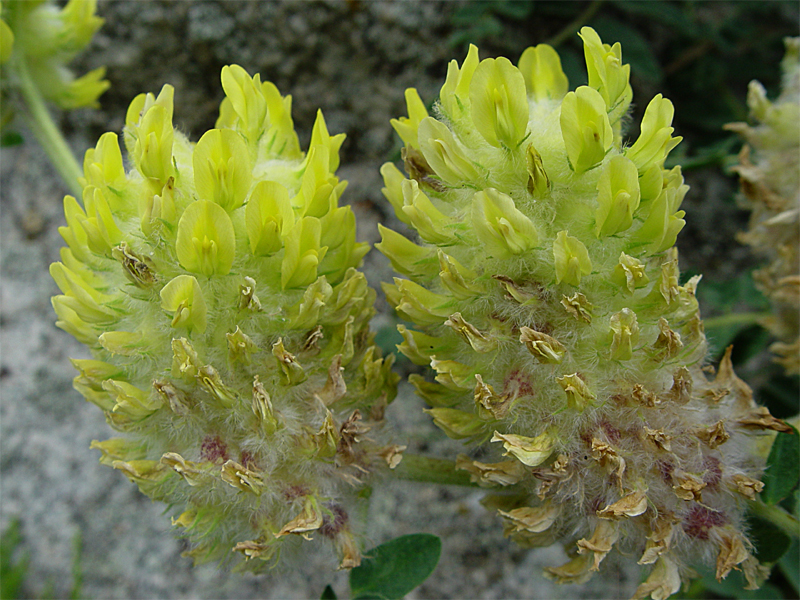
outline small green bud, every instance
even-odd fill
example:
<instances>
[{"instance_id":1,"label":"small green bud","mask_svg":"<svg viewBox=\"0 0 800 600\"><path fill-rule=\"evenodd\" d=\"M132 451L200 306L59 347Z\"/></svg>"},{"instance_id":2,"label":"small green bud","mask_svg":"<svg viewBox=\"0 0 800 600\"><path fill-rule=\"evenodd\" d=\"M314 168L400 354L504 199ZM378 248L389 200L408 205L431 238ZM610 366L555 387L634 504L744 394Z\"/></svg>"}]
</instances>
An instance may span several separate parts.
<instances>
[{"instance_id":1,"label":"small green bud","mask_svg":"<svg viewBox=\"0 0 800 600\"><path fill-rule=\"evenodd\" d=\"M577 287L581 280L581 276L590 274L592 270L592 263L585 245L579 239L568 235L567 231L559 231L553 243L553 252L555 264L556 283L564 282Z\"/></svg>"}]
</instances>

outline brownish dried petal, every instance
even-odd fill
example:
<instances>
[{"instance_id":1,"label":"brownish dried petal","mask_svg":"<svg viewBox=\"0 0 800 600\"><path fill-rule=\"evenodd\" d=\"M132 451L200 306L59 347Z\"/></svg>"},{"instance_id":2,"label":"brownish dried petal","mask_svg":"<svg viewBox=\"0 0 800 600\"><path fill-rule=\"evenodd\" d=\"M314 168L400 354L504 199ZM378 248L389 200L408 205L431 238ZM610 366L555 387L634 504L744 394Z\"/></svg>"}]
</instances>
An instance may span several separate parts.
<instances>
[{"instance_id":1,"label":"brownish dried petal","mask_svg":"<svg viewBox=\"0 0 800 600\"><path fill-rule=\"evenodd\" d=\"M738 492L751 500L756 500L756 493L760 493L764 489L764 484L757 480L742 474L735 474L732 478Z\"/></svg>"},{"instance_id":2,"label":"brownish dried petal","mask_svg":"<svg viewBox=\"0 0 800 600\"><path fill-rule=\"evenodd\" d=\"M544 569L544 574L547 578L555 581L560 584L579 584L584 583L590 579L593 573L592 568L594 562L592 557L588 555L578 555L567 563L558 567L549 567Z\"/></svg>"},{"instance_id":3,"label":"brownish dried petal","mask_svg":"<svg viewBox=\"0 0 800 600\"><path fill-rule=\"evenodd\" d=\"M772 416L766 407L757 407L739 418L737 422L746 427L774 430L774 431L790 433L793 430L785 422Z\"/></svg>"},{"instance_id":4,"label":"brownish dried petal","mask_svg":"<svg viewBox=\"0 0 800 600\"><path fill-rule=\"evenodd\" d=\"M614 543L619 539L618 523L610 521L603 520L598 522L592 536L589 540L583 539L578 540L577 545L579 554L584 554L593 553L593 564L591 568L592 571L598 571L601 562L612 548Z\"/></svg>"},{"instance_id":5,"label":"brownish dried petal","mask_svg":"<svg viewBox=\"0 0 800 600\"><path fill-rule=\"evenodd\" d=\"M394 469L399 465L402 460L402 453L407 449L407 445L388 445L381 449L378 453L386 462L390 469Z\"/></svg>"},{"instance_id":6,"label":"brownish dried petal","mask_svg":"<svg viewBox=\"0 0 800 600\"><path fill-rule=\"evenodd\" d=\"M546 503L538 507L522 507L507 512L499 509L498 512L504 519L504 536L508 536L514 533L521 532L540 533L550 528L560 514L560 506Z\"/></svg>"},{"instance_id":7,"label":"brownish dried petal","mask_svg":"<svg viewBox=\"0 0 800 600\"><path fill-rule=\"evenodd\" d=\"M724 422L721 420L711 426L695 431L695 435L709 447L709 448L714 449L728 440L730 436L725 429Z\"/></svg>"},{"instance_id":8,"label":"brownish dried petal","mask_svg":"<svg viewBox=\"0 0 800 600\"><path fill-rule=\"evenodd\" d=\"M646 426L645 426L644 430L648 440L649 440L659 448L668 452L671 451L671 443L672 437L664 431L660 429L652 429Z\"/></svg>"},{"instance_id":9,"label":"brownish dried petal","mask_svg":"<svg viewBox=\"0 0 800 600\"><path fill-rule=\"evenodd\" d=\"M465 455L461 454L457 457L456 466L457 469L467 471L470 475L470 479L473 483L477 483L483 487L490 487L496 485L506 486L516 484L521 480L525 473L525 469L519 461L514 460L504 461L497 463L483 463L478 461L474 461Z\"/></svg>"},{"instance_id":10,"label":"brownish dried petal","mask_svg":"<svg viewBox=\"0 0 800 600\"><path fill-rule=\"evenodd\" d=\"M674 532L674 520L671 518L665 518L659 517L651 534L648 536L645 549L642 556L637 564L652 564L660 557L669 550Z\"/></svg>"},{"instance_id":11,"label":"brownish dried petal","mask_svg":"<svg viewBox=\"0 0 800 600\"><path fill-rule=\"evenodd\" d=\"M666 557L660 557L653 570L644 583L641 584L634 593L632 600L641 600L649 595L654 600L666 600L680 589L681 581L677 565L674 561Z\"/></svg>"},{"instance_id":12,"label":"brownish dried petal","mask_svg":"<svg viewBox=\"0 0 800 600\"><path fill-rule=\"evenodd\" d=\"M698 502L702 502L702 489L706 487L706 483L701 478L691 474L682 472L673 474L673 480L677 481L677 485L673 485L673 489L678 497L684 500L689 501L693 500Z\"/></svg>"},{"instance_id":13,"label":"brownish dried petal","mask_svg":"<svg viewBox=\"0 0 800 600\"><path fill-rule=\"evenodd\" d=\"M729 574L731 570L744 561L750 556L745 547L741 534L727 529L720 530L719 552L716 564L716 578L719 582Z\"/></svg>"},{"instance_id":14,"label":"brownish dried petal","mask_svg":"<svg viewBox=\"0 0 800 600\"><path fill-rule=\"evenodd\" d=\"M625 496L618 501L609 505L602 509L597 511L597 516L604 519L618 519L624 517L634 517L643 514L647 509L647 497L645 492L641 491L636 491Z\"/></svg>"}]
</instances>

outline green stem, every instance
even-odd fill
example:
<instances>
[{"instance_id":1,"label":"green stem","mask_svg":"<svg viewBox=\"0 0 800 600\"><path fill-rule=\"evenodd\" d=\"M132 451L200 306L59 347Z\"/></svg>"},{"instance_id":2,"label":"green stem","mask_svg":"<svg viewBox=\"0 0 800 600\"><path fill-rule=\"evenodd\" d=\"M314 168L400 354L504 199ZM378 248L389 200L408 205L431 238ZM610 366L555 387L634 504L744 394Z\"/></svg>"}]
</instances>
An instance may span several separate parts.
<instances>
[{"instance_id":1,"label":"green stem","mask_svg":"<svg viewBox=\"0 0 800 600\"><path fill-rule=\"evenodd\" d=\"M27 107L26 120L30 128L48 156L51 162L73 195L80 199L82 195L82 188L78 179L84 175L72 152L52 117L39 90L31 78L24 59L16 60L15 69L19 84L19 89Z\"/></svg>"},{"instance_id":2,"label":"green stem","mask_svg":"<svg viewBox=\"0 0 800 600\"><path fill-rule=\"evenodd\" d=\"M605 0L595 0L572 21L558 33L547 41L548 44L555 48L572 36L593 17Z\"/></svg>"},{"instance_id":3,"label":"green stem","mask_svg":"<svg viewBox=\"0 0 800 600\"><path fill-rule=\"evenodd\" d=\"M732 326L757 324L761 320L767 317L771 313L765 312L746 312L742 313L736 313L703 319L703 322L706 329L717 328Z\"/></svg>"},{"instance_id":4,"label":"green stem","mask_svg":"<svg viewBox=\"0 0 800 600\"><path fill-rule=\"evenodd\" d=\"M393 475L399 479L420 482L477 487L477 484L471 482L469 474L465 472L456 470L454 462L449 460L404 453L401 463L392 471Z\"/></svg>"},{"instance_id":5,"label":"green stem","mask_svg":"<svg viewBox=\"0 0 800 600\"><path fill-rule=\"evenodd\" d=\"M750 510L758 516L770 522L791 537L800 537L800 522L792 515L777 505L767 505L761 500L756 500L749 503Z\"/></svg>"}]
</instances>

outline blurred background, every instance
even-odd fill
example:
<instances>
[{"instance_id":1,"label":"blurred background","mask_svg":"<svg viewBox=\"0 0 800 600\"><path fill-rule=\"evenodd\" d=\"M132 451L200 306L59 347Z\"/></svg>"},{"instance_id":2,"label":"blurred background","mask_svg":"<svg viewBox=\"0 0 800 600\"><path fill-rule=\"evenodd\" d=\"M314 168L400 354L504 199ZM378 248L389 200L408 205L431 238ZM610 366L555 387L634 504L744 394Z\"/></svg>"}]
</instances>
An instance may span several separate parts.
<instances>
[{"instance_id":1,"label":"blurred background","mask_svg":"<svg viewBox=\"0 0 800 600\"><path fill-rule=\"evenodd\" d=\"M678 239L683 276L704 274L698 293L716 358L728 343L735 343L734 365L776 417L797 414L798 380L783 376L764 352L771 339L758 325L726 325L716 317L768 308L749 276L759 260L735 236L747 226L748 214L737 203L738 180L728 172L742 144L736 135L721 128L726 123L747 120L746 92L749 81L759 79L773 98L779 90L783 37L800 35L800 8L796 1L577 1L491 0L476 2L334 0L276 1L99 1L98 14L106 20L88 50L72 64L78 73L106 65L111 88L100 99L102 107L55 115L78 157L106 131L121 132L128 103L140 92L157 92L165 82L175 86L175 125L194 140L214 124L223 94L218 76L223 65L237 63L293 96L293 115L303 148L307 145L316 110L322 108L331 133L347 133L339 176L351 183L342 200L355 207L361 241L378 242L377 222L402 228L382 198L379 166L387 160L399 160L400 143L388 120L405 114L404 88L416 87L426 105L434 103L451 59L463 60L469 43L479 46L481 58L503 55L515 62L525 48L545 41L558 49L572 89L587 82L578 28L590 24L606 43L622 42L623 61L630 63L634 100L629 138L635 139L645 106L659 92L675 103L674 128L684 139L669 161L682 166L691 189L684 203L687 225ZM119 473L100 465L88 443L111 435L102 415L72 390L70 357L85 357L87 351L55 326L49 298L58 290L48 275L48 263L58 259L64 188L33 137L17 120L16 130L5 132L0 157L0 509L3 598L316 598L330 582L341 598L347 594L346 576L324 572L318 559L310 559L304 570L257 577L234 575L207 566L195 569L181 553L186 547L171 535L168 518ZM481 491L388 481L373 493L370 531L374 545L405 533L424 531L442 536L444 547L438 570L410 598L604 598L629 596L639 583L638 569L609 556L596 579L580 587L558 587L541 577L541 567L564 561L562 549L522 550L503 539L499 520L479 506ZM407 439L411 450L436 456L456 455L461 444L440 438L410 388L404 385L390 411L399 439ZM797 546L786 562L795 568L778 569L766 590L742 595L735 583L719 585L705 577L685 593L688 598L797 598ZM387 261L375 251L365 259L367 277L379 292L378 339L386 352L394 352L396 319L383 300L378 283L393 276ZM397 364L403 375L418 369L400 357Z\"/></svg>"}]
</instances>

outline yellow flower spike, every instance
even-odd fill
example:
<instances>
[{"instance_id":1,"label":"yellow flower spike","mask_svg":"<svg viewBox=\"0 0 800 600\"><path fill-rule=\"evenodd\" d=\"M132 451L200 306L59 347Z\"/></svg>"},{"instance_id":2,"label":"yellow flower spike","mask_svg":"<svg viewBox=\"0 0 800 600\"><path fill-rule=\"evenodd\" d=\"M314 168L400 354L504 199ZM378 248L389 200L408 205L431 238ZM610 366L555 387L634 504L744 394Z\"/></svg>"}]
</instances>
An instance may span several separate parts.
<instances>
[{"instance_id":1,"label":"yellow flower spike","mask_svg":"<svg viewBox=\"0 0 800 600\"><path fill-rule=\"evenodd\" d=\"M115 299L114 296L106 295L93 288L77 274L61 263L57 262L50 265L50 274L64 294L55 298L65 298L60 302L77 313L82 320L92 323L108 323L115 319L115 312L105 306Z\"/></svg>"},{"instance_id":2,"label":"yellow flower spike","mask_svg":"<svg viewBox=\"0 0 800 600\"><path fill-rule=\"evenodd\" d=\"M358 266L362 258L369 250L369 245L365 243L355 243L356 217L349 205L333 209L320 219L321 227L320 245L328 248L318 273L329 276L333 280L339 279L349 268Z\"/></svg>"},{"instance_id":3,"label":"yellow flower spike","mask_svg":"<svg viewBox=\"0 0 800 600\"><path fill-rule=\"evenodd\" d=\"M178 275L163 287L160 293L161 301L161 307L165 310L174 314L171 324L172 328L183 328L200 333L204 333L207 323L207 308L202 289L196 278L188 275Z\"/></svg>"},{"instance_id":4,"label":"yellow flower spike","mask_svg":"<svg viewBox=\"0 0 800 600\"><path fill-rule=\"evenodd\" d=\"M397 302L395 304L399 313L406 315L414 322L430 324L435 323L440 324L452 313L447 306L448 297L432 292L409 280L395 278ZM383 289L394 287L387 284ZM387 290L387 294L392 293Z\"/></svg>"},{"instance_id":5,"label":"yellow flower spike","mask_svg":"<svg viewBox=\"0 0 800 600\"><path fill-rule=\"evenodd\" d=\"M538 243L538 235L532 221L523 213L517 209L513 199L508 195L493 188L488 188L474 194L471 205L472 224L479 241L484 244L488 253L495 258L509 258L523 253L535 247Z\"/></svg>"},{"instance_id":6,"label":"yellow flower spike","mask_svg":"<svg viewBox=\"0 0 800 600\"><path fill-rule=\"evenodd\" d=\"M633 216L640 204L640 192L637 168L633 162L624 156L615 156L609 160L598 182L598 207L595 214L596 220L595 233L599 239L628 229L633 224Z\"/></svg>"},{"instance_id":7,"label":"yellow flower spike","mask_svg":"<svg viewBox=\"0 0 800 600\"><path fill-rule=\"evenodd\" d=\"M568 92L562 102L560 120L560 124L567 153L571 168L577 173L581 173L597 165L604 157L613 144L613 133L602 96L591 87L581 86L574 92Z\"/></svg>"},{"instance_id":8,"label":"yellow flower spike","mask_svg":"<svg viewBox=\"0 0 800 600\"><path fill-rule=\"evenodd\" d=\"M132 154L137 169L146 178L152 181L155 188L160 189L173 174L172 151L174 132L169 112L163 105L155 104L145 113L137 130L137 136Z\"/></svg>"},{"instance_id":9,"label":"yellow flower spike","mask_svg":"<svg viewBox=\"0 0 800 600\"><path fill-rule=\"evenodd\" d=\"M522 54L518 63L518 67L524 78L528 95L533 97L536 101L550 100L559 101L565 96L569 89L568 78L563 72L560 57L553 47L546 44L540 44L534 47L527 48Z\"/></svg>"},{"instance_id":10,"label":"yellow flower spike","mask_svg":"<svg viewBox=\"0 0 800 600\"><path fill-rule=\"evenodd\" d=\"M73 336L82 343L94 348L98 340L98 331L93 327L83 321L74 310L68 307L60 298L65 298L65 296L58 296L51 299L51 303L57 316L56 326Z\"/></svg>"},{"instance_id":11,"label":"yellow flower spike","mask_svg":"<svg viewBox=\"0 0 800 600\"><path fill-rule=\"evenodd\" d=\"M67 84L53 100L62 108L68 110L83 107L91 107L96 108L100 106L96 99L110 87L110 82L104 79L106 72L105 67L100 67L91 71Z\"/></svg>"},{"instance_id":12,"label":"yellow flower spike","mask_svg":"<svg viewBox=\"0 0 800 600\"><path fill-rule=\"evenodd\" d=\"M317 279L317 268L327 252L327 247L320 246L321 226L319 219L312 217L303 217L289 230L284 240L285 253L281 265L281 287L285 289L305 286Z\"/></svg>"},{"instance_id":13,"label":"yellow flower spike","mask_svg":"<svg viewBox=\"0 0 800 600\"><path fill-rule=\"evenodd\" d=\"M383 195L390 203L393 208L396 215L403 223L410 226L411 222L408 215L403 210L404 203L403 182L407 180L393 163L387 162L382 165L380 171L384 181L385 186L381 190Z\"/></svg>"},{"instance_id":14,"label":"yellow flower spike","mask_svg":"<svg viewBox=\"0 0 800 600\"><path fill-rule=\"evenodd\" d=\"M159 407L159 401L151 399L150 393L140 389L126 382L113 380L109 379L102 382L103 389L111 394L115 401L114 412L134 420L140 420L154 413Z\"/></svg>"},{"instance_id":15,"label":"yellow flower spike","mask_svg":"<svg viewBox=\"0 0 800 600\"><path fill-rule=\"evenodd\" d=\"M490 441L493 442L502 442L505 450L504 456L513 456L523 464L529 467L535 467L541 464L551 455L556 442L555 436L547 431L538 436L532 438L526 436L511 434L505 434L495 431L493 436Z\"/></svg>"},{"instance_id":16,"label":"yellow flower spike","mask_svg":"<svg viewBox=\"0 0 800 600\"><path fill-rule=\"evenodd\" d=\"M665 188L659 197L651 203L650 213L641 227L632 238L635 244L644 246L647 252L651 254L657 254L672 247L675 243L678 234L685 225L685 211L680 210L674 212L681 203L689 187L684 185L678 188L670 187Z\"/></svg>"},{"instance_id":17,"label":"yellow flower spike","mask_svg":"<svg viewBox=\"0 0 800 600\"><path fill-rule=\"evenodd\" d=\"M59 40L64 50L76 52L87 46L96 32L105 20L95 15L98 0L70 0L60 12L63 25L63 37Z\"/></svg>"},{"instance_id":18,"label":"yellow flower spike","mask_svg":"<svg viewBox=\"0 0 800 600\"><path fill-rule=\"evenodd\" d=\"M214 202L230 213L244 203L250 188L252 177L249 152L245 142L237 132L227 129L212 129L205 133L195 146L192 157L195 188L200 199Z\"/></svg>"},{"instance_id":19,"label":"yellow flower spike","mask_svg":"<svg viewBox=\"0 0 800 600\"><path fill-rule=\"evenodd\" d=\"M415 147L419 147L418 140L418 129L420 122L428 116L428 112L419 95L415 88L408 88L405 92L405 98L409 116L389 120L392 126L403 141L408 146Z\"/></svg>"},{"instance_id":20,"label":"yellow flower spike","mask_svg":"<svg viewBox=\"0 0 800 600\"><path fill-rule=\"evenodd\" d=\"M205 200L197 200L188 206L179 220L175 247L179 263L190 272L208 276L217 275L225 275L229 273L235 257L235 235L233 225L226 211L216 203Z\"/></svg>"},{"instance_id":21,"label":"yellow flower spike","mask_svg":"<svg viewBox=\"0 0 800 600\"><path fill-rule=\"evenodd\" d=\"M90 445L90 449L95 449L100 450L101 454L100 463L110 466L113 461L120 460L124 461L139 460L146 456L146 449L142 444L123 438L112 438L104 441L93 440Z\"/></svg>"},{"instance_id":22,"label":"yellow flower spike","mask_svg":"<svg viewBox=\"0 0 800 600\"><path fill-rule=\"evenodd\" d=\"M420 277L428 279L434 278L439 270L435 257L435 252L428 248L424 248L415 244L399 233L385 227L379 223L378 228L381 238L381 242L375 245L391 262L394 269L404 275L411 277Z\"/></svg>"},{"instance_id":23,"label":"yellow flower spike","mask_svg":"<svg viewBox=\"0 0 800 600\"><path fill-rule=\"evenodd\" d=\"M0 64L3 64L9 60L13 51L14 43L14 34L4 20L0 19Z\"/></svg>"},{"instance_id":24,"label":"yellow flower spike","mask_svg":"<svg viewBox=\"0 0 800 600\"><path fill-rule=\"evenodd\" d=\"M610 280L617 285L627 295L632 295L636 289L641 288L649 282L649 278L646 273L645 266L641 261L622 252L620 255L618 264L615 267Z\"/></svg>"},{"instance_id":25,"label":"yellow flower spike","mask_svg":"<svg viewBox=\"0 0 800 600\"><path fill-rule=\"evenodd\" d=\"M118 191L126 185L125 171L117 135L112 132L107 132L101 136L95 148L91 148L86 151L83 164L84 177L81 183L84 187L88 185L113 188ZM114 208L118 210L124 208L124 202L114 203Z\"/></svg>"},{"instance_id":26,"label":"yellow flower spike","mask_svg":"<svg viewBox=\"0 0 800 600\"><path fill-rule=\"evenodd\" d=\"M134 356L139 354L144 346L148 343L141 332L113 331L107 331L99 336L97 340L104 349L114 355L129 356Z\"/></svg>"},{"instance_id":27,"label":"yellow flower spike","mask_svg":"<svg viewBox=\"0 0 800 600\"><path fill-rule=\"evenodd\" d=\"M431 356L435 354L436 350L448 345L439 338L433 337L417 331L408 329L400 323L397 327L398 332L403 336L404 341L396 346L399 351L413 363L420 366L429 365L431 361Z\"/></svg>"},{"instance_id":28,"label":"yellow flower spike","mask_svg":"<svg viewBox=\"0 0 800 600\"><path fill-rule=\"evenodd\" d=\"M661 169L666 158L672 149L680 143L683 137L671 137L675 129L671 126L674 113L674 108L671 101L658 94L649 103L642 120L640 136L632 146L626 150L625 154L636 166L640 175L644 175L651 167L656 165Z\"/></svg>"},{"instance_id":29,"label":"yellow flower spike","mask_svg":"<svg viewBox=\"0 0 800 600\"><path fill-rule=\"evenodd\" d=\"M442 243L453 239L452 228L454 221L445 215L435 207L427 195L420 190L416 180L404 180L402 184L403 200L404 204L402 210L412 225L424 240L433 243Z\"/></svg>"},{"instance_id":30,"label":"yellow flower spike","mask_svg":"<svg viewBox=\"0 0 800 600\"><path fill-rule=\"evenodd\" d=\"M328 167L330 160L330 152L328 147L324 145L318 145L311 148L304 162L301 187L297 194L292 200L293 206L301 216L322 217L330 210L335 207L338 196L334 191L334 186L338 184L338 179L330 173Z\"/></svg>"},{"instance_id":31,"label":"yellow flower spike","mask_svg":"<svg viewBox=\"0 0 800 600\"><path fill-rule=\"evenodd\" d=\"M170 177L159 194L147 194L140 198L139 206L140 224L142 231L145 235L150 236L162 230L165 224L169 229L176 223L178 215L174 200L174 178Z\"/></svg>"},{"instance_id":32,"label":"yellow flower spike","mask_svg":"<svg viewBox=\"0 0 800 600\"><path fill-rule=\"evenodd\" d=\"M266 148L271 155L279 156L285 159L296 159L302 157L297 136L291 115L291 108L292 100L290 95L283 97L272 82L266 81L262 83L262 93L267 102L267 106L269 126L265 135L266 141Z\"/></svg>"},{"instance_id":33,"label":"yellow flower spike","mask_svg":"<svg viewBox=\"0 0 800 600\"><path fill-rule=\"evenodd\" d=\"M246 226L251 252L256 256L265 256L278 251L282 246L282 238L294 225L295 218L289 197L289 191L282 185L273 181L260 181L253 189L245 207L245 216Z\"/></svg>"},{"instance_id":34,"label":"yellow flower spike","mask_svg":"<svg viewBox=\"0 0 800 600\"><path fill-rule=\"evenodd\" d=\"M584 27L578 32L584 43L584 53L587 66L589 86L597 90L602 96L607 108L610 122L618 129L618 123L627 111L633 96L632 89L629 82L630 74L630 65L622 64L621 46L618 42L611 46L603 43L595 30L589 27Z\"/></svg>"},{"instance_id":35,"label":"yellow flower spike","mask_svg":"<svg viewBox=\"0 0 800 600\"><path fill-rule=\"evenodd\" d=\"M573 286L579 286L582 275L590 275L592 268L592 263L585 245L579 239L568 235L568 231L560 231L555 238L553 245L553 250L555 269L556 283L563 282Z\"/></svg>"},{"instance_id":36,"label":"yellow flower spike","mask_svg":"<svg viewBox=\"0 0 800 600\"><path fill-rule=\"evenodd\" d=\"M260 75L256 74L252 79L245 69L238 65L232 65L221 68L221 83L224 91L239 119L240 129L251 144L256 143L263 132L267 111L267 102L262 93Z\"/></svg>"},{"instance_id":37,"label":"yellow flower spike","mask_svg":"<svg viewBox=\"0 0 800 600\"><path fill-rule=\"evenodd\" d=\"M64 206L65 219L68 226L62 226L58 228L59 233L62 237L76 258L83 262L89 260L88 236L81 223L87 218L85 213L77 201L73 196L66 195L63 202Z\"/></svg>"},{"instance_id":38,"label":"yellow flower spike","mask_svg":"<svg viewBox=\"0 0 800 600\"><path fill-rule=\"evenodd\" d=\"M346 134L338 134L330 137L322 111L318 109L314 125L312 129L312 134L309 148L320 146L327 148L329 157L328 166L329 173L334 173L339 166L339 151L346 137Z\"/></svg>"},{"instance_id":39,"label":"yellow flower spike","mask_svg":"<svg viewBox=\"0 0 800 600\"><path fill-rule=\"evenodd\" d=\"M508 59L502 57L497 59L486 59L480 62L473 74L469 90L472 120L476 129L490 145L514 151L526 135L529 115L529 109L524 76Z\"/></svg>"},{"instance_id":40,"label":"yellow flower spike","mask_svg":"<svg viewBox=\"0 0 800 600\"><path fill-rule=\"evenodd\" d=\"M609 323L611 342L611 358L614 360L630 360L633 355L634 349L639 339L639 327L637 317L635 312L627 308L623 308L622 310L612 315Z\"/></svg>"},{"instance_id":41,"label":"yellow flower spike","mask_svg":"<svg viewBox=\"0 0 800 600\"><path fill-rule=\"evenodd\" d=\"M461 299L473 298L482 292L481 288L474 283L478 276L476 272L466 268L458 261L444 253L440 248L437 252L439 263L439 277L442 283L454 297Z\"/></svg>"},{"instance_id":42,"label":"yellow flower spike","mask_svg":"<svg viewBox=\"0 0 800 600\"><path fill-rule=\"evenodd\" d=\"M573 373L556 379L566 394L568 408L581 412L588 406L593 404L597 397L589 388L583 379L577 373Z\"/></svg>"},{"instance_id":43,"label":"yellow flower spike","mask_svg":"<svg viewBox=\"0 0 800 600\"><path fill-rule=\"evenodd\" d=\"M478 48L470 43L468 53L460 68L456 60L452 60L448 66L446 80L440 91L439 101L447 116L451 119L458 119L470 103L470 85L475 70L479 63Z\"/></svg>"},{"instance_id":44,"label":"yellow flower spike","mask_svg":"<svg viewBox=\"0 0 800 600\"><path fill-rule=\"evenodd\" d=\"M431 117L426 117L420 122L418 132L419 147L430 166L441 179L452 186L459 187L478 180L480 175L476 167L466 156L462 145L446 125Z\"/></svg>"},{"instance_id":45,"label":"yellow flower spike","mask_svg":"<svg viewBox=\"0 0 800 600\"><path fill-rule=\"evenodd\" d=\"M109 255L112 248L122 240L122 234L115 221L107 201L107 196L101 189L88 186L84 190L84 202L87 218L81 221L81 225L86 232L88 245L92 251L100 254Z\"/></svg>"}]
</instances>

